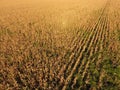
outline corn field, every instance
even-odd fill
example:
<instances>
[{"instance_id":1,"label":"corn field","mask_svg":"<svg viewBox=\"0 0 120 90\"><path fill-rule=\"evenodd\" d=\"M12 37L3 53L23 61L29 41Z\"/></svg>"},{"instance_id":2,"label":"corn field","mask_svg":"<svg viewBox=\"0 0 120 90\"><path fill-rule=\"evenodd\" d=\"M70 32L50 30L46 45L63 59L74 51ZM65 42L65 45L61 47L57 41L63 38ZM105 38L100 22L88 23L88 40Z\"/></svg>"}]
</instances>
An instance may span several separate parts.
<instances>
[{"instance_id":1,"label":"corn field","mask_svg":"<svg viewBox=\"0 0 120 90\"><path fill-rule=\"evenodd\" d=\"M57 0L10 0L0 0L0 90L120 90L120 0Z\"/></svg>"}]
</instances>

